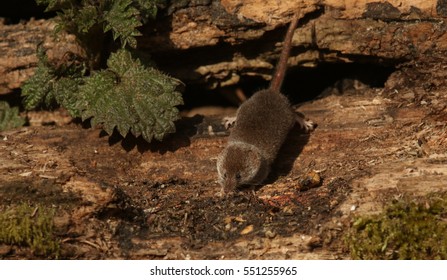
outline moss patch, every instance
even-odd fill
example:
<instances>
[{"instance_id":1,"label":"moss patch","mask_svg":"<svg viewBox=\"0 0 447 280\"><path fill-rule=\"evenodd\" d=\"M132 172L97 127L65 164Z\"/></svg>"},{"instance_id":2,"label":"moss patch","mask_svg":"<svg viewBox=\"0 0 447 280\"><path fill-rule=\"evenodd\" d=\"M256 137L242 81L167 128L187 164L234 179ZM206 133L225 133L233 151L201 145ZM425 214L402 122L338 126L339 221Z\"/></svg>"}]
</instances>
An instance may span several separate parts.
<instances>
[{"instance_id":1,"label":"moss patch","mask_svg":"<svg viewBox=\"0 0 447 280\"><path fill-rule=\"evenodd\" d=\"M34 207L24 204L17 206L10 206L0 213L0 243L30 247L34 255L49 258L58 258L60 248L59 241L54 237L53 230L53 224L54 210L42 206Z\"/></svg>"},{"instance_id":2,"label":"moss patch","mask_svg":"<svg viewBox=\"0 0 447 280\"><path fill-rule=\"evenodd\" d=\"M447 259L447 193L441 194L432 194L426 198L415 201L403 200L394 202L390 205L386 207L383 213L378 215L367 217L357 217L354 221L351 228L346 236L346 243L349 248L352 258L357 259Z\"/></svg>"}]
</instances>

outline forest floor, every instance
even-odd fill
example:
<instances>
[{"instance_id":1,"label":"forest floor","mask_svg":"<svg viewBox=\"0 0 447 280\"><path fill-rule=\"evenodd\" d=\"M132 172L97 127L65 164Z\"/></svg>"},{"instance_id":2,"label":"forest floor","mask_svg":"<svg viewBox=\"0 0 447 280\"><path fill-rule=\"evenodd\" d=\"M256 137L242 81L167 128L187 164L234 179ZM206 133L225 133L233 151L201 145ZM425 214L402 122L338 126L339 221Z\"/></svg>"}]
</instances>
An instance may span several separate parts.
<instances>
[{"instance_id":1,"label":"forest floor","mask_svg":"<svg viewBox=\"0 0 447 280\"><path fill-rule=\"evenodd\" d=\"M244 189L228 197L221 197L216 179L216 158L225 145L226 136L192 136L191 130L201 117L182 120L176 133L162 143L146 144L138 139L109 136L97 128L90 128L73 121L62 111L29 113L31 126L0 133L0 204L3 210L22 203L32 205L37 210L45 208L54 209L54 234L60 242L58 258L71 259L347 259L351 257L343 238L356 217L380 212L388 201L406 196L420 196L447 190L447 87L444 83L446 68L434 65L429 71L424 72L411 67L395 71L381 89L354 85L337 92L330 92L300 106L299 111L319 125L314 131L307 135L295 128L287 140L266 184L257 190ZM49 258L25 246L2 244L0 248L1 259Z\"/></svg>"}]
</instances>

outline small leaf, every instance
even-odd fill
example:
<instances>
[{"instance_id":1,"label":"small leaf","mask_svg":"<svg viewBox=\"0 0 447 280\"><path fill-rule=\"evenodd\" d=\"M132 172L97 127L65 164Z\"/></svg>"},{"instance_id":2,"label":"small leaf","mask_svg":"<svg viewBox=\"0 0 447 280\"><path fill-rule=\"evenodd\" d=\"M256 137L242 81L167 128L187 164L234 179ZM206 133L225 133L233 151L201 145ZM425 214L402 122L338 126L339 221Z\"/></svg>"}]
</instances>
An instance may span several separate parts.
<instances>
[{"instance_id":1,"label":"small leaf","mask_svg":"<svg viewBox=\"0 0 447 280\"><path fill-rule=\"evenodd\" d=\"M66 108L73 117L79 117L80 113L75 106L76 101L78 98L78 86L83 83L83 76L86 66L80 62L80 64L74 63L67 65L63 64L57 68L50 64L43 48L39 47L37 57L38 55L39 60L36 71L32 77L26 81L22 87L23 104L26 110L31 110L43 105L50 107L55 104L59 104Z\"/></svg>"},{"instance_id":2,"label":"small leaf","mask_svg":"<svg viewBox=\"0 0 447 280\"><path fill-rule=\"evenodd\" d=\"M26 81L22 87L22 95L24 98L23 104L24 104L26 110L36 109L35 108L42 104L47 104L51 103L53 97L51 93L56 77L53 69L49 65L47 57L44 52L43 48L39 47L37 55L39 60L36 71L32 77Z\"/></svg>"},{"instance_id":3,"label":"small leaf","mask_svg":"<svg viewBox=\"0 0 447 280\"><path fill-rule=\"evenodd\" d=\"M63 106L69 113L73 117L81 117L80 111L76 105L77 100L79 99L78 92L79 85L83 83L82 78L75 78L77 77L67 78L65 77L58 80L53 86L53 93L57 103Z\"/></svg>"},{"instance_id":4,"label":"small leaf","mask_svg":"<svg viewBox=\"0 0 447 280\"><path fill-rule=\"evenodd\" d=\"M142 25L138 18L140 14L136 8L132 6L132 0L114 0L108 10L104 11L104 18L105 22L104 31L106 32L112 30L114 40L120 38L122 46L125 47L128 43L132 48L136 48L136 41L135 36L139 36L142 34L136 29Z\"/></svg>"},{"instance_id":5,"label":"small leaf","mask_svg":"<svg viewBox=\"0 0 447 280\"><path fill-rule=\"evenodd\" d=\"M25 119L19 115L19 110L16 106L11 108L7 102L1 101L0 102L0 131L11 129L23 126L25 123Z\"/></svg>"},{"instance_id":6,"label":"small leaf","mask_svg":"<svg viewBox=\"0 0 447 280\"><path fill-rule=\"evenodd\" d=\"M80 33L88 33L92 26L97 23L97 20L99 16L96 8L97 7L88 5L86 6L82 6L82 8L74 15L74 19L73 20L78 23L77 28Z\"/></svg>"},{"instance_id":7,"label":"small leaf","mask_svg":"<svg viewBox=\"0 0 447 280\"><path fill-rule=\"evenodd\" d=\"M151 1L145 0L136 0L135 2L139 11L142 16L142 19L144 23L149 18L153 19L155 18L158 10L157 5L157 4L161 4L165 2L166 1L156 0L149 0Z\"/></svg>"}]
</instances>

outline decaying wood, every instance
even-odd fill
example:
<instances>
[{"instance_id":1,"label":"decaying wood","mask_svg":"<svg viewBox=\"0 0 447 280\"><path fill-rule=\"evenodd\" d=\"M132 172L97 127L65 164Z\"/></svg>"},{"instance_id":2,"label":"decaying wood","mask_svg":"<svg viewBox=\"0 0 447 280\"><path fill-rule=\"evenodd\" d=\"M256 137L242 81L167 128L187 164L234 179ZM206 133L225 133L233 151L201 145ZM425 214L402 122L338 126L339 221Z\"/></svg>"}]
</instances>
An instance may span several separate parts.
<instances>
[{"instance_id":1,"label":"decaying wood","mask_svg":"<svg viewBox=\"0 0 447 280\"><path fill-rule=\"evenodd\" d=\"M300 111L317 123L318 127L309 135L294 131L286 142L273 171L274 177L254 193L248 190L226 199L216 195L220 188L216 181L215 159L226 143L225 137L190 138L186 123L167 141L148 145L131 138L103 137L98 129L84 129L79 125L27 127L0 133L0 205L6 206L24 201L57 208L55 222L57 235L62 241L61 257L83 259L101 258L164 259L317 259L350 258L341 241L348 225L358 214L371 214L381 210L384 202L404 196L422 196L429 193L445 191L447 178L447 118L445 85L437 84L437 79L446 75L446 69L439 64L428 71L421 69L403 69L392 74L383 88L350 88L337 95L327 95L301 106ZM8 246L2 253L1 258L28 258L34 256L27 250L18 251L16 246ZM308 181L315 181L308 187L304 187ZM416 84L412 77L418 77Z\"/></svg>"},{"instance_id":2,"label":"decaying wood","mask_svg":"<svg viewBox=\"0 0 447 280\"><path fill-rule=\"evenodd\" d=\"M38 61L36 56L37 46L40 44L48 50L48 56L53 59L60 58L68 51L75 53L81 53L80 48L76 45L74 36L69 35L61 36L55 39L53 30L55 25L53 21L39 20L32 20L27 22L14 25L6 25L0 20L0 94L9 93L20 88L23 82L27 80L33 73Z\"/></svg>"},{"instance_id":3,"label":"decaying wood","mask_svg":"<svg viewBox=\"0 0 447 280\"><path fill-rule=\"evenodd\" d=\"M381 210L384 202L404 196L423 196L429 193L446 191L447 173L447 85L444 80L447 74L443 56L447 48L444 1L391 1L385 2L361 1L272 1L204 0L169 8L157 27L147 27L139 43L141 48L151 49L161 68L189 83L203 83L211 87L236 84L244 75L261 76L268 79L279 51L285 25L295 7L302 10L301 27L295 32L293 56L289 64L313 67L323 62L367 62L401 64L381 88L351 87L330 91L302 105L299 110L319 125L309 136L294 130L281 151L268 183L254 192L246 190L227 199L217 196L216 158L226 143L225 137L217 137L210 126L215 120L198 116L178 122L176 133L161 143L148 144L132 138L106 137L99 129L82 128L80 124L70 123L63 111L43 116L47 125L26 127L0 133L0 206L5 207L23 202L56 208L55 233L61 241L61 258L73 259L341 259L349 258L342 241L349 224L359 214L372 214ZM0 92L5 93L15 89L31 74L36 64L35 48L42 39L54 58L68 51L78 51L72 37L65 37L56 42L50 37L53 24L49 21L31 21L16 25L0 25L2 40L0 44ZM13 245L3 245L0 249L0 258L35 258L30 250ZM199 130L207 132L213 137L192 137Z\"/></svg>"},{"instance_id":4,"label":"decaying wood","mask_svg":"<svg viewBox=\"0 0 447 280\"><path fill-rule=\"evenodd\" d=\"M428 57L439 59L444 59L447 48L447 27L444 19L447 15L444 1L430 1L415 0L402 2L397 0L380 2L375 1L329 0L324 1L310 0L295 1L291 0L273 1L252 0L248 1L236 0L183 1L166 9L155 26L150 24L143 29L144 36L139 39L139 48L150 51L161 69L187 83L202 83L209 87L236 85L244 76L259 76L268 80L279 51L285 25L294 11L299 10L302 16L299 29L295 33L290 65L314 67L323 62L368 62L396 64L406 61L423 60ZM44 45L58 57L67 51L79 52L73 38L67 35L54 42L52 38L53 22L40 20L14 25L0 24L1 43L0 48L0 94L16 89L31 75L36 64L35 50L38 43L45 41Z\"/></svg>"}]
</instances>

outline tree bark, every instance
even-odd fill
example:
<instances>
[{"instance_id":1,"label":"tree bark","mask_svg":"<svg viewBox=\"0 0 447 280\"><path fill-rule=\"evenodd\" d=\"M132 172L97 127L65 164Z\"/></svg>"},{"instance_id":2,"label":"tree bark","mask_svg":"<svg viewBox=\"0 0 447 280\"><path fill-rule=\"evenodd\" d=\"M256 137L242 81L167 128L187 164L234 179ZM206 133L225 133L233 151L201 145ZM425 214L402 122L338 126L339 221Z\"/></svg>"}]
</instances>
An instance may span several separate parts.
<instances>
[{"instance_id":1,"label":"tree bark","mask_svg":"<svg viewBox=\"0 0 447 280\"><path fill-rule=\"evenodd\" d=\"M290 66L314 67L325 62L365 62L396 64L407 61L444 60L447 44L446 24L443 19L447 16L447 4L441 0L420 1L422 0L376 2L371 0L353 1L328 0L324 1L310 0L295 1L291 0L273 1L251 0L205 0L176 2L162 12L156 22L143 27L143 35L138 42L139 48L150 53L161 69L187 83L199 83L211 88L234 85L247 76L257 76L269 80L277 59L286 25L294 12L298 11L301 16L299 27L295 32ZM62 57L65 51L80 52L71 35L62 35L55 41L52 30L55 26L51 20L32 20L26 23L11 25L0 24L0 94L16 90L33 73L37 60L35 54L36 46L42 42L54 57Z\"/></svg>"},{"instance_id":2,"label":"tree bark","mask_svg":"<svg viewBox=\"0 0 447 280\"><path fill-rule=\"evenodd\" d=\"M33 74L38 61L36 54L37 46L41 43L48 51L48 56L52 59L62 58L67 51L76 53L80 53L80 49L77 45L74 36L65 34L55 39L53 30L55 25L53 21L49 20L30 20L29 22L12 25L7 25L0 21L0 94L4 94L9 93L20 88L23 83Z\"/></svg>"}]
</instances>

